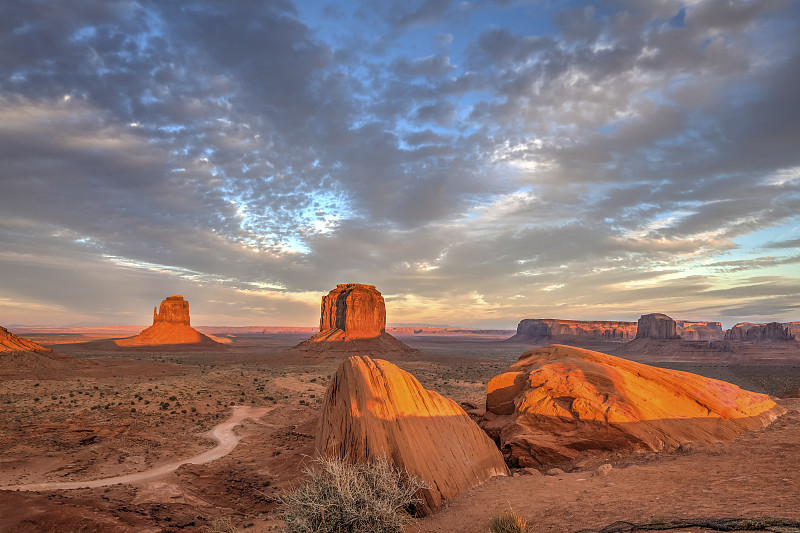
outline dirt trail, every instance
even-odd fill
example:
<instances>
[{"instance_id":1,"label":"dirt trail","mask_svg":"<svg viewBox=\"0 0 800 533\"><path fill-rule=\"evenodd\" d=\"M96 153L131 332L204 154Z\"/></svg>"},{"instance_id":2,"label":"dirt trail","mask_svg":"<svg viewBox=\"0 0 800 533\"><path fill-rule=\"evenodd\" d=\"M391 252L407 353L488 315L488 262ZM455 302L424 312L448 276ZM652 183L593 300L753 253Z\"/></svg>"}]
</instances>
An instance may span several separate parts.
<instances>
[{"instance_id":1,"label":"dirt trail","mask_svg":"<svg viewBox=\"0 0 800 533\"><path fill-rule=\"evenodd\" d=\"M35 491L65 489L94 488L127 483L134 483L157 477L174 471L184 464L204 464L220 458L230 453L238 445L240 438L234 432L234 428L247 418L258 419L276 407L265 407L257 408L244 406L233 409L232 416L205 434L218 443L215 447L192 457L168 463L164 465L140 472L118 476L91 480L67 482L49 482L4 486L0 490L12 490Z\"/></svg>"}]
</instances>

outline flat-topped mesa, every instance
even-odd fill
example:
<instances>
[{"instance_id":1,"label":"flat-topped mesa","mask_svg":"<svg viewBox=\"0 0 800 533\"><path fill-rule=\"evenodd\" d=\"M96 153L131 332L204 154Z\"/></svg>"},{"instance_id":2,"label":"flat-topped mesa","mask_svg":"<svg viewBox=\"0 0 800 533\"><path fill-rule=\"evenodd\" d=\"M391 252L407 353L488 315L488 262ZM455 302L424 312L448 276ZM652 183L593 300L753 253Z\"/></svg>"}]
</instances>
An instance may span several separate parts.
<instances>
[{"instance_id":1,"label":"flat-topped mesa","mask_svg":"<svg viewBox=\"0 0 800 533\"><path fill-rule=\"evenodd\" d=\"M511 342L520 342L542 340L576 340L580 339L625 341L635 338L637 323L620 321L589 321L550 319L522 319L518 325L516 334L507 340Z\"/></svg>"},{"instance_id":2,"label":"flat-topped mesa","mask_svg":"<svg viewBox=\"0 0 800 533\"><path fill-rule=\"evenodd\" d=\"M168 297L162 301L158 309L154 308L153 324L161 322L176 324L181 324L190 325L189 306L189 302L183 299L182 295L174 295Z\"/></svg>"},{"instance_id":3,"label":"flat-topped mesa","mask_svg":"<svg viewBox=\"0 0 800 533\"><path fill-rule=\"evenodd\" d=\"M712 341L723 340L725 333L720 322L689 321L681 320L676 320L677 333L682 339L692 341Z\"/></svg>"},{"instance_id":4,"label":"flat-topped mesa","mask_svg":"<svg viewBox=\"0 0 800 533\"><path fill-rule=\"evenodd\" d=\"M370 462L382 456L395 466L423 479L427 486L416 493L420 501L415 507L418 514L428 514L458 494L480 484L495 475L507 475L508 471L502 456L494 443L456 402L424 388L415 377L388 361L362 356L352 356L341 363L330 382L324 396L316 439L316 449L321 455L336 457L354 463Z\"/></svg>"},{"instance_id":5,"label":"flat-topped mesa","mask_svg":"<svg viewBox=\"0 0 800 533\"><path fill-rule=\"evenodd\" d=\"M643 314L637 322L636 339L681 339L677 332L677 324L672 318L662 313Z\"/></svg>"},{"instance_id":6,"label":"flat-topped mesa","mask_svg":"<svg viewBox=\"0 0 800 533\"><path fill-rule=\"evenodd\" d=\"M790 323L784 324L776 322L762 324L744 323L738 323L725 333L725 340L737 342L760 343L765 343L787 341L794 339L796 334Z\"/></svg>"},{"instance_id":7,"label":"flat-topped mesa","mask_svg":"<svg viewBox=\"0 0 800 533\"><path fill-rule=\"evenodd\" d=\"M341 332L341 340L359 339L376 337L385 332L386 322L385 302L380 292L376 290L375 285L366 285L354 283L340 284L321 299L320 335L327 333L331 334Z\"/></svg>"}]
</instances>

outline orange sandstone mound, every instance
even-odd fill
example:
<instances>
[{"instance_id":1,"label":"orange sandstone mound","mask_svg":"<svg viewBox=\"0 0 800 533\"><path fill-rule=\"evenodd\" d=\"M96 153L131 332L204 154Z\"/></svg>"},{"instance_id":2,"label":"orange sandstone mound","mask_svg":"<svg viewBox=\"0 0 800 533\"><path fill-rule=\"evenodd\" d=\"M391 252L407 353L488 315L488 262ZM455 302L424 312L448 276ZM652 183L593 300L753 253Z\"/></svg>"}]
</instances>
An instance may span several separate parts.
<instances>
[{"instance_id":1,"label":"orange sandstone mound","mask_svg":"<svg viewBox=\"0 0 800 533\"><path fill-rule=\"evenodd\" d=\"M705 444L731 440L745 431L760 429L786 411L766 395L746 391L732 384L685 372L657 368L598 352L561 345L553 345L526 352L502 374L489 381L487 395L487 411L480 425L498 442L507 461L514 466L526 467L569 463L586 452L631 451L662 451L674 449L684 443Z\"/></svg>"},{"instance_id":2,"label":"orange sandstone mound","mask_svg":"<svg viewBox=\"0 0 800 533\"><path fill-rule=\"evenodd\" d=\"M129 347L163 345L216 345L217 341L208 336L201 333L191 327L189 315L189 302L183 299L182 295L173 295L161 302L159 310L154 308L153 325L145 329L137 336L114 341L117 346Z\"/></svg>"},{"instance_id":3,"label":"orange sandstone mound","mask_svg":"<svg viewBox=\"0 0 800 533\"><path fill-rule=\"evenodd\" d=\"M29 339L15 335L4 328L0 326L0 375L15 375L28 372L38 373L43 371L64 369L74 365L81 365L82 361L72 356L60 354Z\"/></svg>"},{"instance_id":4,"label":"orange sandstone mound","mask_svg":"<svg viewBox=\"0 0 800 533\"><path fill-rule=\"evenodd\" d=\"M494 443L454 401L426 389L409 373L386 361L357 355L347 359L339 366L325 393L316 440L316 449L322 455L333 456L353 462L364 462L383 456L398 467L423 479L428 487L417 494L423 501L417 508L418 514L429 514L446 500L496 475L507 475L508 471L501 455Z\"/></svg>"},{"instance_id":5,"label":"orange sandstone mound","mask_svg":"<svg viewBox=\"0 0 800 533\"><path fill-rule=\"evenodd\" d=\"M416 351L386 332L386 312L384 299L375 286L353 283L339 285L322 298L321 307L320 331L309 339L297 345L294 349L306 352L310 352L334 354L338 353L361 354L399 355Z\"/></svg>"}]
</instances>

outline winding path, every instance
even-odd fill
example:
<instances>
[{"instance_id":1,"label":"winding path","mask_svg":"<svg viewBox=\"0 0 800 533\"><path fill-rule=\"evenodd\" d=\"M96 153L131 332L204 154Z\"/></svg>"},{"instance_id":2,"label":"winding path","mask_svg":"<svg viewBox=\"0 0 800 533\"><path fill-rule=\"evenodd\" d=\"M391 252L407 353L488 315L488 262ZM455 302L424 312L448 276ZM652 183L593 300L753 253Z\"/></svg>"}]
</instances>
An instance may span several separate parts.
<instances>
[{"instance_id":1,"label":"winding path","mask_svg":"<svg viewBox=\"0 0 800 533\"><path fill-rule=\"evenodd\" d=\"M220 458L230 453L238 445L240 438L234 432L234 428L242 423L245 418L258 419L275 407L264 407L258 408L243 406L233 409L232 416L205 434L218 443L215 447L192 457L172 462L144 471L123 475L93 480L62 482L49 482L4 486L0 486L0 490L42 491L47 490L89 488L94 488L119 484L134 483L153 478L175 471L184 464L204 464Z\"/></svg>"}]
</instances>

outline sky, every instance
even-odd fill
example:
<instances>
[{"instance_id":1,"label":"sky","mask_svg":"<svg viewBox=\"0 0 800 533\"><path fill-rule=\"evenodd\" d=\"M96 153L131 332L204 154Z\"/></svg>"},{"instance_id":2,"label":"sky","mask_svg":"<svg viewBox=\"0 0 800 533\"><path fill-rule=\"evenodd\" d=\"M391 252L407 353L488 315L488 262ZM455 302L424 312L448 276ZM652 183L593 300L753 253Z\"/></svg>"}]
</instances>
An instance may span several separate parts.
<instances>
[{"instance_id":1,"label":"sky","mask_svg":"<svg viewBox=\"0 0 800 533\"><path fill-rule=\"evenodd\" d=\"M341 282L373 283L386 299L388 323L513 329L521 318L635 320L643 313L664 312L677 319L721 321L726 328L739 321L800 320L800 0L597 0L222 1L4 0L0 5L0 325L149 324L154 306L167 296L180 293L189 301L194 325L315 325L322 296Z\"/></svg>"}]
</instances>

